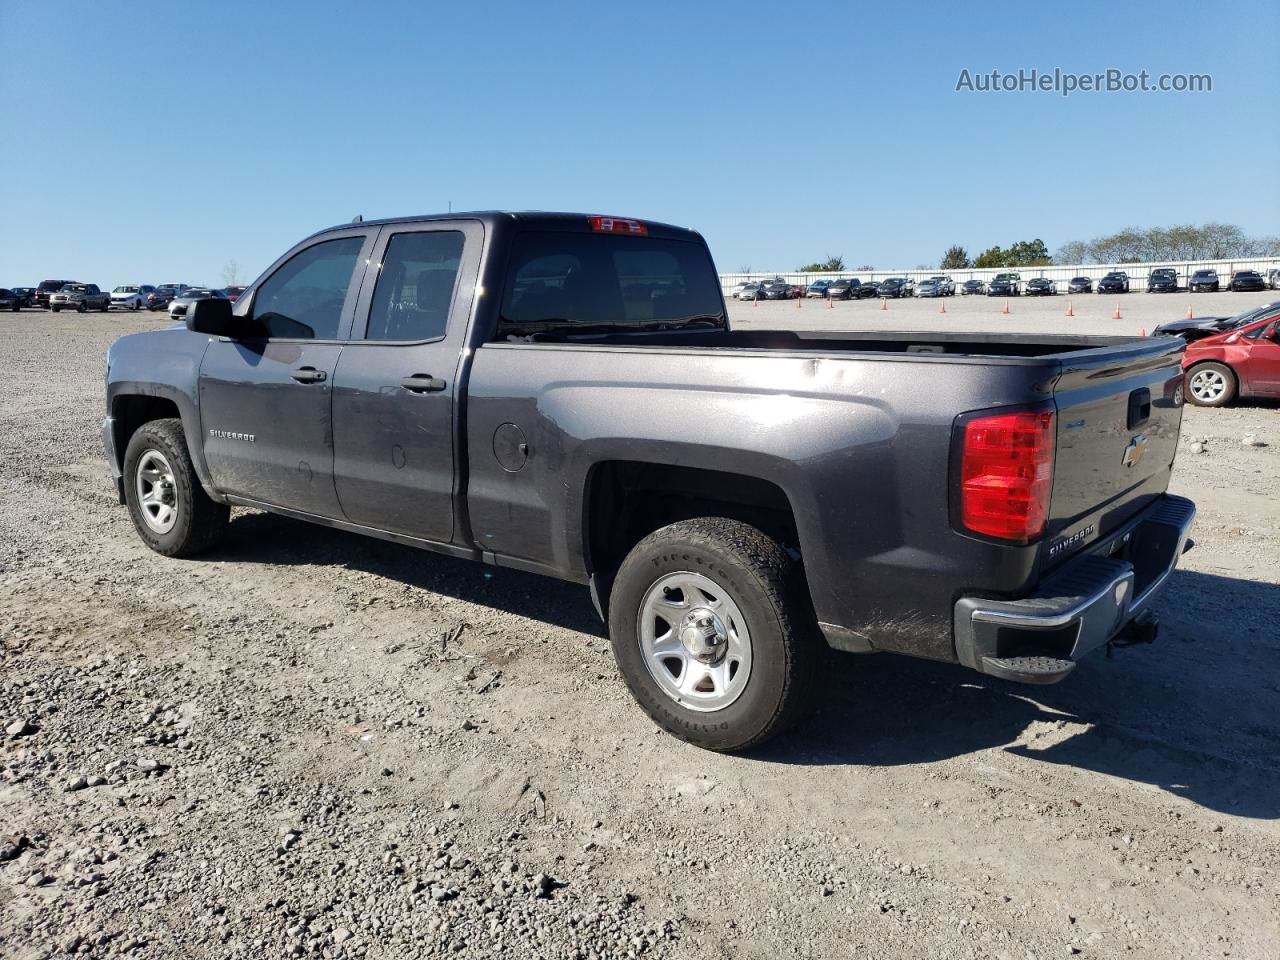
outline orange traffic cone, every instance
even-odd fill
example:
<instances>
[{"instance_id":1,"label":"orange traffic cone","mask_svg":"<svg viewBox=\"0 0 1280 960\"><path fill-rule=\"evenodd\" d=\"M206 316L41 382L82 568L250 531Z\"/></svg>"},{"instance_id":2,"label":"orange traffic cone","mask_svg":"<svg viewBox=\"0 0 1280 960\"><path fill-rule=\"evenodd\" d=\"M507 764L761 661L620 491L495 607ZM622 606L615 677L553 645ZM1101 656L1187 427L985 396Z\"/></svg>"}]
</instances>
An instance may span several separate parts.
<instances>
[{"instance_id":1,"label":"orange traffic cone","mask_svg":"<svg viewBox=\"0 0 1280 960\"><path fill-rule=\"evenodd\" d=\"M1140 336L1142 337L1146 337L1146 334L1145 327L1143 327L1140 332Z\"/></svg>"},{"instance_id":2,"label":"orange traffic cone","mask_svg":"<svg viewBox=\"0 0 1280 960\"><path fill-rule=\"evenodd\" d=\"M1067 310L1065 316L1070 317L1074 317L1071 300L1069 301Z\"/></svg>"},{"instance_id":3,"label":"orange traffic cone","mask_svg":"<svg viewBox=\"0 0 1280 960\"><path fill-rule=\"evenodd\" d=\"M799 295L795 299L797 309L801 308L802 299Z\"/></svg>"},{"instance_id":4,"label":"orange traffic cone","mask_svg":"<svg viewBox=\"0 0 1280 960\"><path fill-rule=\"evenodd\" d=\"M887 299L882 298L881 302L881 306L880 308L882 311L887 310Z\"/></svg>"},{"instance_id":5,"label":"orange traffic cone","mask_svg":"<svg viewBox=\"0 0 1280 960\"><path fill-rule=\"evenodd\" d=\"M1117 300L1115 310L1113 314L1113 319L1121 319L1121 314L1119 302Z\"/></svg>"},{"instance_id":6,"label":"orange traffic cone","mask_svg":"<svg viewBox=\"0 0 1280 960\"><path fill-rule=\"evenodd\" d=\"M945 301L942 302L940 302L939 310L939 314L946 314Z\"/></svg>"},{"instance_id":7,"label":"orange traffic cone","mask_svg":"<svg viewBox=\"0 0 1280 960\"><path fill-rule=\"evenodd\" d=\"M833 300L831 297L827 297L827 309L833 309Z\"/></svg>"},{"instance_id":8,"label":"orange traffic cone","mask_svg":"<svg viewBox=\"0 0 1280 960\"><path fill-rule=\"evenodd\" d=\"M1187 310L1186 317L1187 320L1192 320L1193 316L1192 307L1189 305Z\"/></svg>"},{"instance_id":9,"label":"orange traffic cone","mask_svg":"<svg viewBox=\"0 0 1280 960\"><path fill-rule=\"evenodd\" d=\"M1002 313L1006 315L1010 313L1008 302L1008 300L1006 299L1003 306Z\"/></svg>"}]
</instances>

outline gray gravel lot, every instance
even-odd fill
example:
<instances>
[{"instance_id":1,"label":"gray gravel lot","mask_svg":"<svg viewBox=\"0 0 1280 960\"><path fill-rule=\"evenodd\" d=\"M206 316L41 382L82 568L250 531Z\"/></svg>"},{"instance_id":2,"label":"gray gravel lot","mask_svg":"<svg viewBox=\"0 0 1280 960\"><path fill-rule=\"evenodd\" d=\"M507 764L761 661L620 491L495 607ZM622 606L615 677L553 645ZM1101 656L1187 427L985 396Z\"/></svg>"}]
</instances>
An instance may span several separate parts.
<instances>
[{"instance_id":1,"label":"gray gravel lot","mask_svg":"<svg viewBox=\"0 0 1280 960\"><path fill-rule=\"evenodd\" d=\"M166 322L157 316L24 313L0 319L0 957L631 957L1276 957L1280 932L1280 412L1274 404L1187 411L1174 488L1199 502L1196 544L1159 603L1165 626L1157 645L1091 658L1056 688L1019 687L946 665L884 657L833 656L816 716L806 729L750 756L709 755L660 733L629 700L584 590L247 511L235 513L227 542L205 559L175 562L146 550L114 499L99 445L103 351L115 336ZM937 301L823 305L735 305L734 318L756 325L935 323ZM1010 321L987 298L948 299L948 329L1065 329L1065 297L1013 301ZM1127 330L1185 313L1186 296L1121 298ZM1114 298L1075 299L1076 329L1103 332ZM1197 295L1197 312L1233 313L1268 296Z\"/></svg>"}]
</instances>

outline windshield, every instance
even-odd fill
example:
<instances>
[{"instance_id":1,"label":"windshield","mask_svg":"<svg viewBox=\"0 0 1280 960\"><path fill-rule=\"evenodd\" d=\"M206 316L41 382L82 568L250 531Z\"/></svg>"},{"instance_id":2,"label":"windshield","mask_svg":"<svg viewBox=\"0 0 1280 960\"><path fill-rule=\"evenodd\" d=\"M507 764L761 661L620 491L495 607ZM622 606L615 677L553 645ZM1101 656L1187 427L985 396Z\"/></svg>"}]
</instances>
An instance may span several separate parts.
<instances>
[{"instance_id":1,"label":"windshield","mask_svg":"<svg viewBox=\"0 0 1280 960\"><path fill-rule=\"evenodd\" d=\"M499 334L524 335L552 329L579 327L638 329L694 323L724 326L719 281L705 246L695 241L589 233L527 231L517 235L512 246L510 266L499 319Z\"/></svg>"},{"instance_id":2,"label":"windshield","mask_svg":"<svg viewBox=\"0 0 1280 960\"><path fill-rule=\"evenodd\" d=\"M134 293L138 291L138 288L134 286L119 286L114 288L113 293Z\"/></svg>"}]
</instances>

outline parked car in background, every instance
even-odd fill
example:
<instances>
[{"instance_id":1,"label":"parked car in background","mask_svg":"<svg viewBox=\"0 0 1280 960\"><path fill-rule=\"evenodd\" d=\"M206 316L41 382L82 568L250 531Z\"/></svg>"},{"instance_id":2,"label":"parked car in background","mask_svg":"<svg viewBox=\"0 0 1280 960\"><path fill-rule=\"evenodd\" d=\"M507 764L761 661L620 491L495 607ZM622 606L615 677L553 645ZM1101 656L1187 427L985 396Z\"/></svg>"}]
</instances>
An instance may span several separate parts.
<instances>
[{"instance_id":1,"label":"parked car in background","mask_svg":"<svg viewBox=\"0 0 1280 960\"><path fill-rule=\"evenodd\" d=\"M917 286L915 293L916 297L929 297L950 296L954 295L954 282L948 276L937 275L926 279Z\"/></svg>"},{"instance_id":2,"label":"parked car in background","mask_svg":"<svg viewBox=\"0 0 1280 960\"><path fill-rule=\"evenodd\" d=\"M826 294L828 299L848 300L857 298L861 283L858 279L841 278L829 283Z\"/></svg>"},{"instance_id":3,"label":"parked car in background","mask_svg":"<svg viewBox=\"0 0 1280 960\"><path fill-rule=\"evenodd\" d=\"M1274 306L1244 327L1197 340L1187 345L1182 362L1186 377L1185 398L1198 406L1219 407L1238 397L1280 398L1280 309Z\"/></svg>"},{"instance_id":4,"label":"parked car in background","mask_svg":"<svg viewBox=\"0 0 1280 960\"><path fill-rule=\"evenodd\" d=\"M1280 289L1280 268L1273 268L1267 271L1267 281L1269 289Z\"/></svg>"},{"instance_id":5,"label":"parked car in background","mask_svg":"<svg viewBox=\"0 0 1280 960\"><path fill-rule=\"evenodd\" d=\"M248 289L246 285L233 285L222 288L222 291L228 300L234 302Z\"/></svg>"},{"instance_id":6,"label":"parked car in background","mask_svg":"<svg viewBox=\"0 0 1280 960\"><path fill-rule=\"evenodd\" d=\"M15 287L10 290L19 300L20 307L30 307L34 305L34 300L35 288L27 287Z\"/></svg>"},{"instance_id":7,"label":"parked car in background","mask_svg":"<svg viewBox=\"0 0 1280 960\"><path fill-rule=\"evenodd\" d=\"M0 288L0 311L7 311L18 312L22 306L22 299L20 295L13 290L6 288Z\"/></svg>"},{"instance_id":8,"label":"parked car in background","mask_svg":"<svg viewBox=\"0 0 1280 960\"><path fill-rule=\"evenodd\" d=\"M810 284L805 291L806 298L825 298L829 287L832 281L826 280L817 280Z\"/></svg>"},{"instance_id":9,"label":"parked car in background","mask_svg":"<svg viewBox=\"0 0 1280 960\"><path fill-rule=\"evenodd\" d=\"M1026 287L1026 292L1028 296L1035 296L1056 295L1058 292L1056 284L1053 280L1046 278L1040 277L1029 280Z\"/></svg>"},{"instance_id":10,"label":"parked car in background","mask_svg":"<svg viewBox=\"0 0 1280 960\"><path fill-rule=\"evenodd\" d=\"M66 280L44 280L36 287L33 297L33 305L48 309L50 305L50 298L52 294L57 292L66 284L74 282Z\"/></svg>"},{"instance_id":11,"label":"parked car in background","mask_svg":"<svg viewBox=\"0 0 1280 960\"><path fill-rule=\"evenodd\" d=\"M106 313L110 307L110 295L99 288L96 284L68 283L50 295L50 309L55 313L65 309L72 309L82 313L94 308Z\"/></svg>"},{"instance_id":12,"label":"parked car in background","mask_svg":"<svg viewBox=\"0 0 1280 960\"><path fill-rule=\"evenodd\" d=\"M1177 292L1178 288L1177 273L1173 268L1155 268L1148 274L1147 293L1160 292Z\"/></svg>"},{"instance_id":13,"label":"parked car in background","mask_svg":"<svg viewBox=\"0 0 1280 960\"><path fill-rule=\"evenodd\" d=\"M736 299L741 299L738 294L745 288L752 285L750 281L739 281L730 287L727 295L731 298ZM229 292L233 288L227 288ZM246 288L238 288L242 290Z\"/></svg>"},{"instance_id":14,"label":"parked car in background","mask_svg":"<svg viewBox=\"0 0 1280 960\"><path fill-rule=\"evenodd\" d=\"M1083 276L1079 276L1071 279L1068 284L1068 293L1072 294L1085 293L1091 293L1093 290L1093 282L1091 278Z\"/></svg>"},{"instance_id":15,"label":"parked car in background","mask_svg":"<svg viewBox=\"0 0 1280 960\"><path fill-rule=\"evenodd\" d=\"M997 275L991 282L988 288L988 296L1019 296L1022 292L1022 286L1020 274L1013 272L1005 272Z\"/></svg>"},{"instance_id":16,"label":"parked car in background","mask_svg":"<svg viewBox=\"0 0 1280 960\"><path fill-rule=\"evenodd\" d=\"M1157 326L1153 331L1153 336L1170 335L1179 336L1190 342L1241 328L1267 316L1273 312L1280 313L1280 300L1254 308L1230 317L1203 317L1176 320Z\"/></svg>"},{"instance_id":17,"label":"parked car in background","mask_svg":"<svg viewBox=\"0 0 1280 960\"><path fill-rule=\"evenodd\" d=\"M762 288L762 298L768 300L780 300L792 298L793 294L793 285L790 283L781 279L775 279L765 283Z\"/></svg>"},{"instance_id":18,"label":"parked car in background","mask_svg":"<svg viewBox=\"0 0 1280 960\"><path fill-rule=\"evenodd\" d=\"M886 279L878 284L876 290L878 296L884 298L901 298L913 296L915 287L914 280L906 277L892 277Z\"/></svg>"},{"instance_id":19,"label":"parked car in background","mask_svg":"<svg viewBox=\"0 0 1280 960\"><path fill-rule=\"evenodd\" d=\"M1261 274L1252 270L1243 270L1235 273L1230 280L1229 289L1234 292L1261 291L1267 289L1267 285Z\"/></svg>"},{"instance_id":20,"label":"parked car in background","mask_svg":"<svg viewBox=\"0 0 1280 960\"><path fill-rule=\"evenodd\" d=\"M140 310L147 302L147 296L156 289L153 285L142 284L140 285L123 285L113 288L110 297L112 306L123 309Z\"/></svg>"},{"instance_id":21,"label":"parked car in background","mask_svg":"<svg viewBox=\"0 0 1280 960\"><path fill-rule=\"evenodd\" d=\"M1097 289L1098 294L1109 294L1130 293L1130 279L1127 273L1122 271L1114 271L1109 273L1098 282Z\"/></svg>"},{"instance_id":22,"label":"parked car in background","mask_svg":"<svg viewBox=\"0 0 1280 960\"><path fill-rule=\"evenodd\" d=\"M171 319L176 320L185 320L190 305L200 300L209 299L228 299L221 290L206 288L189 287L180 294L172 299L168 306L168 312Z\"/></svg>"},{"instance_id":23,"label":"parked car in background","mask_svg":"<svg viewBox=\"0 0 1280 960\"><path fill-rule=\"evenodd\" d=\"M987 286L985 282L979 279L971 279L964 282L961 289L963 295L978 295L985 294Z\"/></svg>"},{"instance_id":24,"label":"parked car in background","mask_svg":"<svg viewBox=\"0 0 1280 960\"><path fill-rule=\"evenodd\" d=\"M161 284L151 293L147 295L146 300L147 309L152 311L165 309L173 299L180 295L189 288L187 284Z\"/></svg>"},{"instance_id":25,"label":"parked car in background","mask_svg":"<svg viewBox=\"0 0 1280 960\"><path fill-rule=\"evenodd\" d=\"M761 299L763 295L761 283L745 283L738 289L734 295L738 300L756 300Z\"/></svg>"},{"instance_id":26,"label":"parked car in background","mask_svg":"<svg viewBox=\"0 0 1280 960\"><path fill-rule=\"evenodd\" d=\"M1220 281L1216 270L1209 268L1194 271L1188 283L1189 292L1216 292L1220 290Z\"/></svg>"}]
</instances>

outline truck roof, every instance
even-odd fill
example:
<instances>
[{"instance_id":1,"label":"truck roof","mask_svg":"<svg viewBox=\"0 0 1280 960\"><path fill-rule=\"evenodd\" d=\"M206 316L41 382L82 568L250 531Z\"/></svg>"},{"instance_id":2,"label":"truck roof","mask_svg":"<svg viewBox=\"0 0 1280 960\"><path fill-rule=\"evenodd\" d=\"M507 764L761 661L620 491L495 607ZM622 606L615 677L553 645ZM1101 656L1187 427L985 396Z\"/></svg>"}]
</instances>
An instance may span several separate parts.
<instances>
[{"instance_id":1,"label":"truck roof","mask_svg":"<svg viewBox=\"0 0 1280 960\"><path fill-rule=\"evenodd\" d=\"M376 219L338 224L316 231L312 237L335 231L349 229L359 226L376 226L435 221L466 220L479 220L487 225L501 221L512 222L535 228L589 232L589 217L598 216L635 220L647 226L650 235L669 238L701 239L701 235L693 229L637 217L624 218L620 215L540 211L460 211Z\"/></svg>"}]
</instances>

